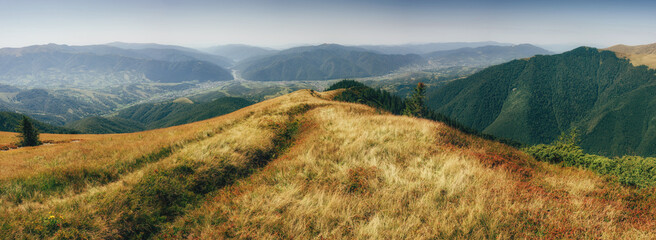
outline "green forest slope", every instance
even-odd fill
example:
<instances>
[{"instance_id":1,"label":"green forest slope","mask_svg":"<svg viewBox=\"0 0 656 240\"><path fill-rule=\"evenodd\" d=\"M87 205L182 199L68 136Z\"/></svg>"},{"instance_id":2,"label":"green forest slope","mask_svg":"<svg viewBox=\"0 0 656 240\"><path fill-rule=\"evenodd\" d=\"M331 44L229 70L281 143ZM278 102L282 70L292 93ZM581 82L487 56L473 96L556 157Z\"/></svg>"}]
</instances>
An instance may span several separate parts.
<instances>
[{"instance_id":1,"label":"green forest slope","mask_svg":"<svg viewBox=\"0 0 656 240\"><path fill-rule=\"evenodd\" d=\"M517 60L485 69L469 77L451 82L443 87L430 90L427 94L427 105L465 125L499 137L512 139L528 144L548 143L553 141L559 134L572 128L579 129L581 136L581 146L588 152L606 155L619 155L634 154L648 156L656 154L656 94L656 71L643 66L635 67L627 60L619 58L612 52L586 47L581 47L562 54L547 56L536 56L529 59Z\"/></svg>"}]
</instances>

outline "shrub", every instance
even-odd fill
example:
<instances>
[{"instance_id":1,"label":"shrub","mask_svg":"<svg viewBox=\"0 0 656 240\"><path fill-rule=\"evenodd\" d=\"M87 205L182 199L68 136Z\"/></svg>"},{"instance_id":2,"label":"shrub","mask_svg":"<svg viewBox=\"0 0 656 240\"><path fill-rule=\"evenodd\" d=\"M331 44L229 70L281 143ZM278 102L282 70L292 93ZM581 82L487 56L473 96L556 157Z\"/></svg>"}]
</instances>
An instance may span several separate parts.
<instances>
[{"instance_id":1,"label":"shrub","mask_svg":"<svg viewBox=\"0 0 656 240\"><path fill-rule=\"evenodd\" d=\"M641 187L651 187L656 186L656 158L647 158L636 156L627 156L612 158L613 159L597 155L585 154L581 148L577 145L577 135L575 131L571 131L570 134L563 134L553 143L548 145L542 144L523 149L524 151L540 161L561 164L567 166L579 167L591 170L597 173L612 176L619 182L625 185Z\"/></svg>"}]
</instances>

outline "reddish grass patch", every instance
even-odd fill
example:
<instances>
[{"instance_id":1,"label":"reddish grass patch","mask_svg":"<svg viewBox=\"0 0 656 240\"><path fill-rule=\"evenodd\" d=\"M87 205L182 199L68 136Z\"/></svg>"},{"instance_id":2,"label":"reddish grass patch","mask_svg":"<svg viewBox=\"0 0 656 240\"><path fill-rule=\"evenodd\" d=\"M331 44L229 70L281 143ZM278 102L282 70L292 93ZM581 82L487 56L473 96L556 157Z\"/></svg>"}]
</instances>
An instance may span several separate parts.
<instances>
[{"instance_id":1,"label":"reddish grass patch","mask_svg":"<svg viewBox=\"0 0 656 240\"><path fill-rule=\"evenodd\" d=\"M371 180L375 180L378 169L375 167L371 167L367 168L361 167L356 167L348 170L348 175L347 192L354 193L361 193L365 194L370 193L371 184Z\"/></svg>"},{"instance_id":2,"label":"reddish grass patch","mask_svg":"<svg viewBox=\"0 0 656 240\"><path fill-rule=\"evenodd\" d=\"M477 152L473 152L470 154L474 156L485 166L491 168L503 169L512 173L516 173L523 179L527 179L532 176L534 171L530 165L527 160L509 151L505 153L484 152L484 153Z\"/></svg>"},{"instance_id":3,"label":"reddish grass patch","mask_svg":"<svg viewBox=\"0 0 656 240\"><path fill-rule=\"evenodd\" d=\"M469 147L471 145L471 141L470 137L463 133L458 132L458 131L445 126L438 130L437 136L439 137L439 144L444 146L452 150L458 149L465 148Z\"/></svg>"}]
</instances>

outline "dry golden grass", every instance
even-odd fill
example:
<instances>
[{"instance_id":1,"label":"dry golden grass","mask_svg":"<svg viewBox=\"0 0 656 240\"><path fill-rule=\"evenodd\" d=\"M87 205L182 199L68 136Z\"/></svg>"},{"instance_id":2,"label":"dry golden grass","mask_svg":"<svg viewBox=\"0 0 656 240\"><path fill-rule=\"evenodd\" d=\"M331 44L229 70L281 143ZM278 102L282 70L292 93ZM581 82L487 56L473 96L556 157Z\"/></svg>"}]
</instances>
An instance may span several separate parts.
<instances>
[{"instance_id":1,"label":"dry golden grass","mask_svg":"<svg viewBox=\"0 0 656 240\"><path fill-rule=\"evenodd\" d=\"M596 194L608 183L588 172L574 169L563 169L536 162L520 152L503 145L460 134L442 124L418 119L376 114L369 108L351 104L334 103L308 112L308 117L318 125L303 136L286 156L276 160L255 176L216 193L197 209L174 222L159 237L183 237L210 239L233 237L262 239L291 238L326 238L330 239L349 238L365 239L492 238L620 238L628 231L632 237L654 237L653 226L645 228L625 220L632 217L623 207L620 201L602 200ZM187 228L187 235L176 235L174 229ZM501 162L487 160L489 156L502 156Z\"/></svg>"},{"instance_id":2,"label":"dry golden grass","mask_svg":"<svg viewBox=\"0 0 656 240\"><path fill-rule=\"evenodd\" d=\"M0 234L7 238L39 238L62 237L110 238L135 237L220 239L226 238L281 239L344 239L442 239L446 238L469 239L561 238L654 239L656 231L653 189L642 190L624 187L587 171L541 163L510 147L463 134L440 123L419 119L387 115L366 106L327 100L335 93L319 93L303 90L254 105L223 117L173 128L145 132L91 137L81 142L7 151L0 154L14 154L14 159L4 164L20 173L3 172L2 182L31 175L17 165L24 164L46 173L62 166L68 169L81 169L128 160L165 145L177 144L170 155L120 175L119 179L108 183L86 185L75 191L12 203L6 200L0 212ZM262 153L278 147L279 127L294 121L301 122L300 130L289 150L271 155L272 161L259 170L241 170L260 167L254 163ZM207 183L222 176L235 176L227 182L219 182L216 189L183 197L174 194L185 194L196 182ZM77 160L85 150L98 159ZM34 163L34 156L45 156ZM162 206L183 206L171 209Z\"/></svg>"},{"instance_id":3,"label":"dry golden grass","mask_svg":"<svg viewBox=\"0 0 656 240\"><path fill-rule=\"evenodd\" d=\"M620 57L629 59L631 63L635 66L645 65L646 66L653 69L656 69L656 43L652 44L634 46L620 45L616 45L606 49L614 52Z\"/></svg>"}]
</instances>

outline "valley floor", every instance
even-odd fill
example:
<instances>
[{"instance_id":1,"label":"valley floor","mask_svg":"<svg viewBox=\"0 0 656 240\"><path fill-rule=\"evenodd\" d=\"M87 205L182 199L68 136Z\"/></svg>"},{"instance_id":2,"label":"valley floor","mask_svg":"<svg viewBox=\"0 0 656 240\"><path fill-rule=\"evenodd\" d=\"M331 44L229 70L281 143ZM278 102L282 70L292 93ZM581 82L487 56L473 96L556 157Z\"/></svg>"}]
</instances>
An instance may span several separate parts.
<instances>
[{"instance_id":1,"label":"valley floor","mask_svg":"<svg viewBox=\"0 0 656 240\"><path fill-rule=\"evenodd\" d=\"M70 238L113 239L117 238L296 239L432 239L455 238L464 239L567 238L656 239L656 214L654 190L625 187L612 180L584 170L560 167L537 161L517 149L461 133L441 123L408 117L394 116L363 105L331 101L334 92L319 93L309 90L302 90L253 105L224 116L181 126L129 134L95 135L43 135L44 139L79 139L81 141L5 151L0 151L0 235L4 239L27 238ZM0 145L12 138L9 133L0 135Z\"/></svg>"}]
</instances>

